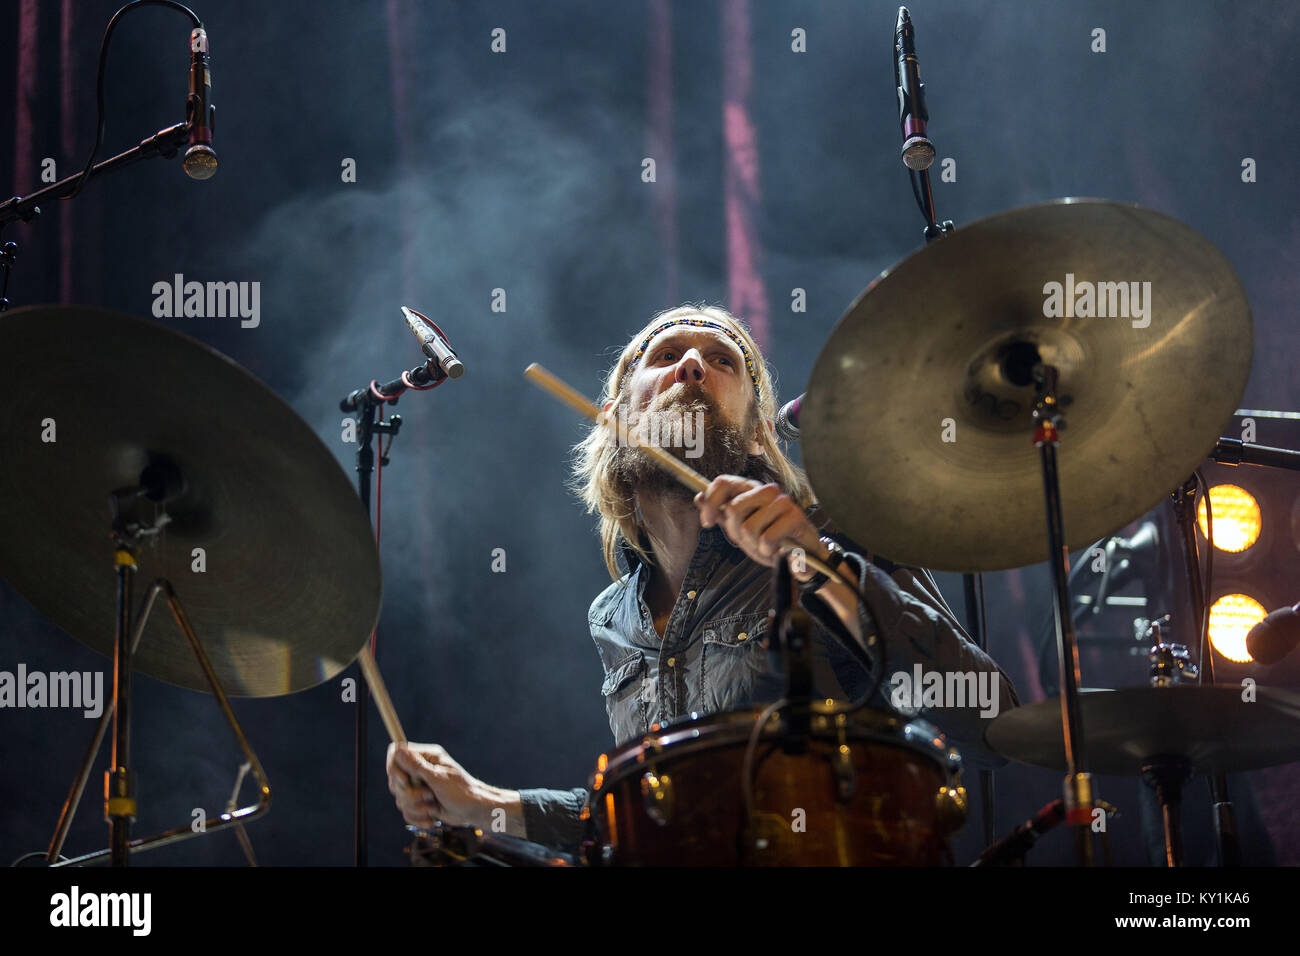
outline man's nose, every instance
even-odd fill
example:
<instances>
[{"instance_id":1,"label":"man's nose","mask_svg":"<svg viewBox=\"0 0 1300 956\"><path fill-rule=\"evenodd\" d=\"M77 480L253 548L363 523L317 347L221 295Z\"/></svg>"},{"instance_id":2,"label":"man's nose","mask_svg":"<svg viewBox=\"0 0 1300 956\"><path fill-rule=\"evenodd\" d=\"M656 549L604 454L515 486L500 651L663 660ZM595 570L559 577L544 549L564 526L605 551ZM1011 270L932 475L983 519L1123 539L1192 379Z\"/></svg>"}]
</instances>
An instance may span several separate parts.
<instances>
[{"instance_id":1,"label":"man's nose","mask_svg":"<svg viewBox=\"0 0 1300 956\"><path fill-rule=\"evenodd\" d=\"M701 382L705 379L706 369L700 349L692 348L685 351L677 365L675 377L675 381L683 383Z\"/></svg>"}]
</instances>

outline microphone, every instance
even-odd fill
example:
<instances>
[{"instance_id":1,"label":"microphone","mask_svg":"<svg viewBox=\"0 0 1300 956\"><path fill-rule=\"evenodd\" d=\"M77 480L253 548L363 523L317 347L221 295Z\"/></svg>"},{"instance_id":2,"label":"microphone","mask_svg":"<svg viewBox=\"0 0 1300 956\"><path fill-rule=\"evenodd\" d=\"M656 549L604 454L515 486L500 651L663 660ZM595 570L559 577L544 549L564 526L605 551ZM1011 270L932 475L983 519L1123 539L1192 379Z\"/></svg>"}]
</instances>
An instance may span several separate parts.
<instances>
[{"instance_id":1,"label":"microphone","mask_svg":"<svg viewBox=\"0 0 1300 956\"><path fill-rule=\"evenodd\" d=\"M217 157L212 147L212 134L215 121L215 106L211 104L211 79L208 64L208 38L203 26L193 28L190 41L191 57L189 92L186 107L186 123L189 128L188 146L182 162L186 174L196 180L207 180L215 174L217 166Z\"/></svg>"},{"instance_id":2,"label":"microphone","mask_svg":"<svg viewBox=\"0 0 1300 956\"><path fill-rule=\"evenodd\" d=\"M1010 865L1013 861L1021 859L1034 845L1040 836L1063 821L1065 817L1064 799L1058 798L1042 808L1031 818L1018 826L1006 837L998 841L983 851L971 867Z\"/></svg>"},{"instance_id":3,"label":"microphone","mask_svg":"<svg viewBox=\"0 0 1300 956\"><path fill-rule=\"evenodd\" d=\"M777 434L787 441L798 441L800 434L799 422L801 405L806 393L785 404L777 412L774 423Z\"/></svg>"},{"instance_id":4,"label":"microphone","mask_svg":"<svg viewBox=\"0 0 1300 956\"><path fill-rule=\"evenodd\" d=\"M935 159L935 148L926 135L927 112L924 101L924 87L920 80L912 23L907 7L899 7L894 40L895 78L899 103L899 117L904 140L901 151L903 162L909 169L918 171L928 169Z\"/></svg>"},{"instance_id":5,"label":"microphone","mask_svg":"<svg viewBox=\"0 0 1300 956\"><path fill-rule=\"evenodd\" d=\"M1256 662L1263 665L1270 665L1279 661L1293 650L1300 642L1300 602L1293 606L1281 608L1270 613L1250 630L1246 639L1247 651Z\"/></svg>"},{"instance_id":6,"label":"microphone","mask_svg":"<svg viewBox=\"0 0 1300 956\"><path fill-rule=\"evenodd\" d=\"M411 330L420 342L422 351L440 366L447 376L453 379L461 377L464 372L464 366L441 332L425 316L403 305L401 309Z\"/></svg>"}]
</instances>

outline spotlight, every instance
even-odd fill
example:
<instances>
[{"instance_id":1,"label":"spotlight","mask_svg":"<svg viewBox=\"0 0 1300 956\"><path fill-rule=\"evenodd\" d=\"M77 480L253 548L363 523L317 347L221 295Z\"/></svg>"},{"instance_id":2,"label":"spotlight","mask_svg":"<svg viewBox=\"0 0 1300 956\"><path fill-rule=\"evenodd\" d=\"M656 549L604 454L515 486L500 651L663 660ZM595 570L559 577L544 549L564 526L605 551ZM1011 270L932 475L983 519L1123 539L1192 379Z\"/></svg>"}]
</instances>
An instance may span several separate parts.
<instances>
[{"instance_id":1,"label":"spotlight","mask_svg":"<svg viewBox=\"0 0 1300 956\"><path fill-rule=\"evenodd\" d=\"M1251 628L1264 619L1268 612L1258 601L1246 594L1236 593L1222 596L1212 604L1210 612L1209 633L1210 643L1219 654L1236 663L1247 663L1253 660L1246 646L1246 637Z\"/></svg>"},{"instance_id":2,"label":"spotlight","mask_svg":"<svg viewBox=\"0 0 1300 956\"><path fill-rule=\"evenodd\" d=\"M1230 484L1221 484L1210 487L1209 498L1213 509L1214 545L1221 550L1232 553L1243 552L1258 540L1262 525L1260 509L1256 499L1241 486ZM1198 524L1203 536L1208 536L1205 500L1203 496L1198 507Z\"/></svg>"}]
</instances>

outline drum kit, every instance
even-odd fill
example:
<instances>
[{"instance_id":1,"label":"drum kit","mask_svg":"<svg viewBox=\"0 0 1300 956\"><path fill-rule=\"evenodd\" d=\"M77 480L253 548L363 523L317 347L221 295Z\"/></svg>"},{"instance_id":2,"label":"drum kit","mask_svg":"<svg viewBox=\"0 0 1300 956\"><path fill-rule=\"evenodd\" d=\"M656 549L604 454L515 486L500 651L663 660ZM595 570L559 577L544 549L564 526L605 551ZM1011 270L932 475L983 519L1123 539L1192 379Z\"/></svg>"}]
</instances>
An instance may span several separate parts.
<instances>
[{"instance_id":1,"label":"drum kit","mask_svg":"<svg viewBox=\"0 0 1300 956\"><path fill-rule=\"evenodd\" d=\"M815 366L800 424L808 474L824 510L842 531L899 564L965 573L1052 562L1063 695L998 715L985 734L990 748L1011 759L1067 773L1052 819L1071 825L1082 848L1105 806L1090 785L1090 772L1143 776L1164 802L1169 864L1179 864L1178 794L1188 776L1268 767L1300 759L1300 695L1264 688L1248 706L1237 687L1216 685L1204 654L1197 687L1164 656L1149 687L1084 693L1068 610L1067 553L1117 531L1166 499L1185 506L1190 475L1212 453L1246 386L1253 347L1250 307L1231 266L1203 237L1172 219L1132 205L1066 199L995 215L937 240L874 281L835 327ZM0 314L0 366L11 397L0 409L9 452L0 463L0 575L66 633L115 660L114 692L72 788L47 858L56 866L112 859L195 835L188 825L142 840L128 836L137 807L130 757L131 673L214 694L258 781L259 801L207 825L237 827L270 809L270 786L227 697L284 695L328 681L360 657L393 739L402 734L366 646L381 610L381 565L365 508L329 450L288 406L236 363L186 336L140 319L88 308L31 307ZM951 838L968 816L960 754L931 723L874 706L810 699L798 675L808 636L795 608L770 631L789 666L787 697L768 707L704 715L659 727L597 759L583 816L588 836L577 854L478 829L440 824L416 834L412 864L613 867L644 865L952 865ZM61 856L63 839L111 720L115 748L105 786L111 848L69 860ZM1115 292L1150 290L1141 321L1096 308L1045 309L1045 284L1078 281ZM982 862L1023 861L1027 830L1023 828L982 855ZM533 367L534 381L591 417L598 415L585 398ZM1196 637L1205 613L1191 520L1187 578L1195 583ZM665 465L695 489L706 480L668 455ZM131 581L142 573L152 583L137 610ZM176 628L150 612L158 594L168 603ZM1220 828L1230 848L1230 801L1222 794Z\"/></svg>"}]
</instances>

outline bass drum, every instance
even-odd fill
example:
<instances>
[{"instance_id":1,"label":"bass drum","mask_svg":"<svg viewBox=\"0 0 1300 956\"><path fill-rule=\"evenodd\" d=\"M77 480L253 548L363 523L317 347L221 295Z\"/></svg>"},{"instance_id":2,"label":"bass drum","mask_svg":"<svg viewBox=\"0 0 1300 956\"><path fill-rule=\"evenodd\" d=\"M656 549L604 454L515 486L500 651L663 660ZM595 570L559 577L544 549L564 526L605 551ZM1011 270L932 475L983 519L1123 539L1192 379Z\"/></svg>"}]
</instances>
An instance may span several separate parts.
<instances>
[{"instance_id":1,"label":"bass drum","mask_svg":"<svg viewBox=\"0 0 1300 956\"><path fill-rule=\"evenodd\" d=\"M799 721L790 708L771 714L758 734L750 757L748 799L742 784L751 737L765 710L757 709L691 717L628 743L598 760L588 810L593 838L585 847L589 864L630 866L949 866L954 862L948 838L966 822L967 796L961 782L960 757L931 723L863 707L849 712L818 703Z\"/></svg>"}]
</instances>

